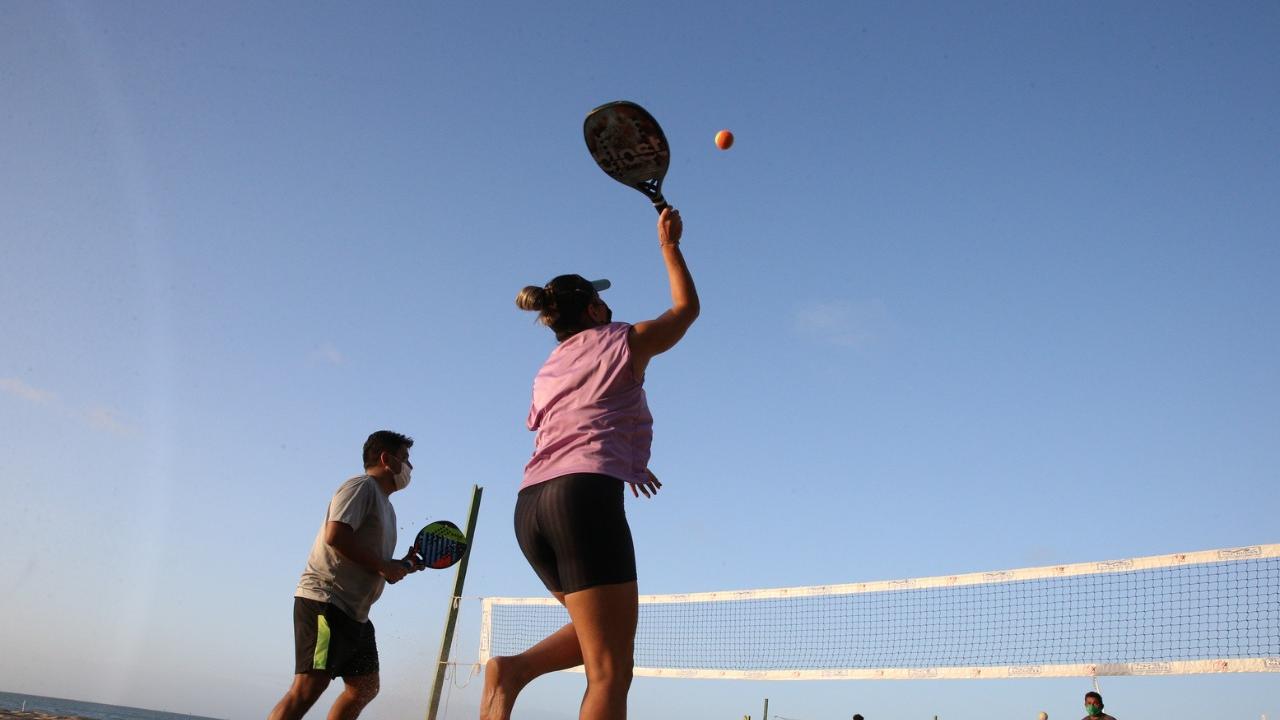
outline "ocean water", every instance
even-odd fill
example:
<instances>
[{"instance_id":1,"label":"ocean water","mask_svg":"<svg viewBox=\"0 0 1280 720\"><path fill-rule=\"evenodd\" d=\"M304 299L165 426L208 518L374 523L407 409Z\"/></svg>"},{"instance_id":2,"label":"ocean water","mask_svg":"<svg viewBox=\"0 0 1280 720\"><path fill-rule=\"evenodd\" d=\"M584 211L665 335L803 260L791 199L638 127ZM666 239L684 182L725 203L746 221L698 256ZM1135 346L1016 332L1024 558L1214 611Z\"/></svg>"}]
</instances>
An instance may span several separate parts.
<instances>
[{"instance_id":1,"label":"ocean water","mask_svg":"<svg viewBox=\"0 0 1280 720\"><path fill-rule=\"evenodd\" d=\"M0 692L0 710L22 710L25 701L26 710L68 716L77 716L94 720L215 720L199 716L102 704L82 701Z\"/></svg>"}]
</instances>

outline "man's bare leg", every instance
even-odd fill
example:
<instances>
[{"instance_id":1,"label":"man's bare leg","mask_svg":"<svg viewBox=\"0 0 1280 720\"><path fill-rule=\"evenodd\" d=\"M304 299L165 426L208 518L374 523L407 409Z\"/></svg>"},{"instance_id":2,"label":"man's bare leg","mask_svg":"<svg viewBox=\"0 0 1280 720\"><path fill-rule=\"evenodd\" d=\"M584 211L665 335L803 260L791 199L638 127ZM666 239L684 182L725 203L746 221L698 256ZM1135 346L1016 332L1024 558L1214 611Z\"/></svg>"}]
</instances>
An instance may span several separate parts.
<instances>
[{"instance_id":1,"label":"man's bare leg","mask_svg":"<svg viewBox=\"0 0 1280 720\"><path fill-rule=\"evenodd\" d=\"M268 720L300 720L321 696L330 683L330 677L323 671L312 671L312 672L296 674L290 688L268 716Z\"/></svg>"},{"instance_id":2,"label":"man's bare leg","mask_svg":"<svg viewBox=\"0 0 1280 720\"><path fill-rule=\"evenodd\" d=\"M345 688L343 692L335 702L328 716L328 720L356 720L363 709L378 694L380 687L380 681L379 674L375 672L363 675L344 677Z\"/></svg>"}]
</instances>

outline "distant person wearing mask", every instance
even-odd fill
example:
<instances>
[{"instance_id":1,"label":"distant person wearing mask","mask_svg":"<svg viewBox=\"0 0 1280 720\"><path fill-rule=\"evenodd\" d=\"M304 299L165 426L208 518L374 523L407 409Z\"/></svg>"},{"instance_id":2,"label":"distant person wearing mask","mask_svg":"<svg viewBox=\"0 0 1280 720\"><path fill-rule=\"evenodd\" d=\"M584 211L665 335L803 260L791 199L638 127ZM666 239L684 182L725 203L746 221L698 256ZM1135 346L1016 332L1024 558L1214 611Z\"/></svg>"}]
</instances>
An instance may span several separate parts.
<instances>
[{"instance_id":1,"label":"distant person wearing mask","mask_svg":"<svg viewBox=\"0 0 1280 720\"><path fill-rule=\"evenodd\" d=\"M1114 717L1103 712L1103 702L1102 697L1099 692L1090 691L1085 694L1084 699L1084 703L1087 714L1082 720L1116 720Z\"/></svg>"},{"instance_id":2,"label":"distant person wearing mask","mask_svg":"<svg viewBox=\"0 0 1280 720\"><path fill-rule=\"evenodd\" d=\"M404 561L392 559L396 543L396 515L388 497L409 485L412 466L408 456L413 439L390 431L378 431L369 436L363 448L364 473L346 481L335 492L316 537L294 596L295 668L294 683L268 716L268 720L296 720L303 717L324 692L333 678L342 676L345 686L328 715L329 720L354 720L379 691L379 665L374 628L367 615L387 583L394 583L420 568L416 552L411 548Z\"/></svg>"}]
</instances>

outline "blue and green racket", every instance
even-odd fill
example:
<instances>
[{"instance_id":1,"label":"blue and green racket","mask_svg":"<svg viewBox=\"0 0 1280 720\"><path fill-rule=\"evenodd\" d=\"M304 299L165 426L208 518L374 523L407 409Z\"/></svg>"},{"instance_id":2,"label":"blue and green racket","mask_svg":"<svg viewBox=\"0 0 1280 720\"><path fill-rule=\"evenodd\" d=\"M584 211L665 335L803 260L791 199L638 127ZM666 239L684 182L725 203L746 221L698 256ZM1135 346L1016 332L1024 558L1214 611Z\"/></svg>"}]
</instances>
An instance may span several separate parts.
<instances>
[{"instance_id":1,"label":"blue and green racket","mask_svg":"<svg viewBox=\"0 0 1280 720\"><path fill-rule=\"evenodd\" d=\"M443 520L430 523L419 531L412 546L418 557L417 568L445 569L460 561L468 548L468 542L464 533L453 522ZM412 570L413 566L407 560L403 563Z\"/></svg>"}]
</instances>

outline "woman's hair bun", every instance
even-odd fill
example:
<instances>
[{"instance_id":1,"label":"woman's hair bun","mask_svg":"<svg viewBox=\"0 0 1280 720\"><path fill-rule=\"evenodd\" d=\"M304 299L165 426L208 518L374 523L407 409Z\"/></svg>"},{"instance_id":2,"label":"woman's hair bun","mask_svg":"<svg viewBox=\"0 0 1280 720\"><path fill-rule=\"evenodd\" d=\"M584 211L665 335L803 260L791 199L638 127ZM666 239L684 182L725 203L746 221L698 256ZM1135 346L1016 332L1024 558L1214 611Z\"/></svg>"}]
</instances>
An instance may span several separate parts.
<instances>
[{"instance_id":1,"label":"woman's hair bun","mask_svg":"<svg viewBox=\"0 0 1280 720\"><path fill-rule=\"evenodd\" d=\"M518 294L516 298L516 305L521 309L527 311L541 311L546 307L547 301L547 292L545 288L531 285L523 288Z\"/></svg>"}]
</instances>

